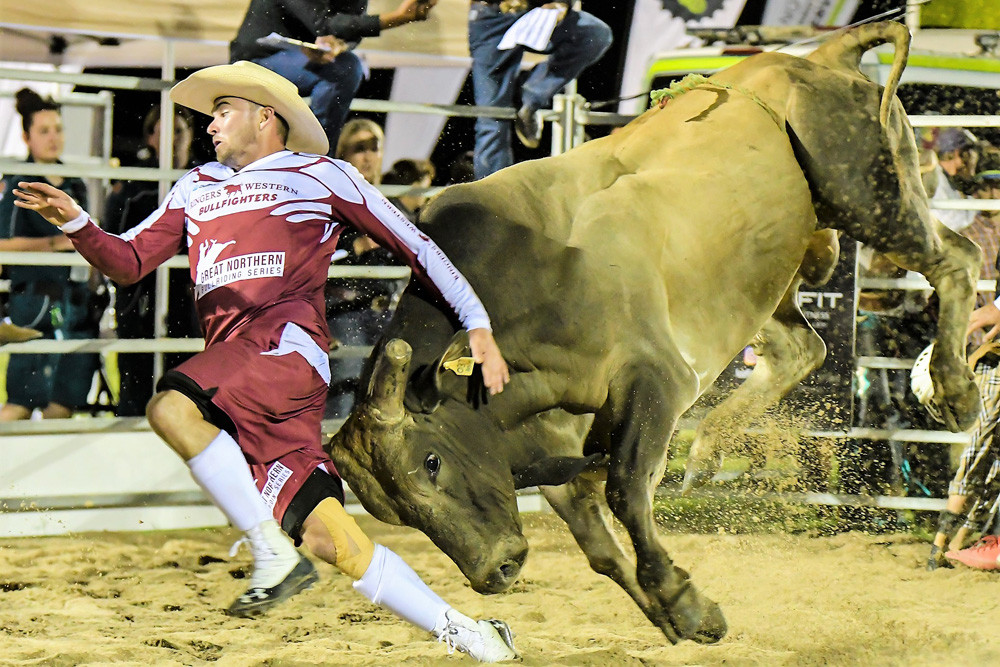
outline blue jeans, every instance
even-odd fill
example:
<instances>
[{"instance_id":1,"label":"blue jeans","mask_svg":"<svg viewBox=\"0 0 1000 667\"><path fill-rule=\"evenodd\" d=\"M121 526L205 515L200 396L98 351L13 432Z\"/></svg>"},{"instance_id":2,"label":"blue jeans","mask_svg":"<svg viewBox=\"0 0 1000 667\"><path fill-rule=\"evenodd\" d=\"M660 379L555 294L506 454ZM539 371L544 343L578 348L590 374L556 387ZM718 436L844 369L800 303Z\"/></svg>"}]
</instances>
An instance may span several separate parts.
<instances>
[{"instance_id":1,"label":"blue jeans","mask_svg":"<svg viewBox=\"0 0 1000 667\"><path fill-rule=\"evenodd\" d=\"M98 354L61 353L57 354L11 354L7 369L6 384L9 403L31 409L44 408L51 402L73 410L85 407L95 371L101 367ZM54 298L35 293L31 286L22 286L11 293L8 306L11 319L15 324L32 327L41 331L45 339L70 340L97 338L97 330L88 322L87 297L89 291L85 285L74 284L66 287L62 298Z\"/></svg>"},{"instance_id":2,"label":"blue jeans","mask_svg":"<svg viewBox=\"0 0 1000 667\"><path fill-rule=\"evenodd\" d=\"M612 43L612 31L606 24L589 13L570 10L553 32L547 53L549 58L535 66L521 88L521 103L534 109L549 108L553 96L570 81L578 77L583 70L601 58ZM481 106L512 107L515 101L515 82L525 48L521 47L503 51L497 49L503 35L523 13L501 13L498 7L473 2L469 18L469 47L473 62L472 68L475 103ZM512 121L480 117L476 120L475 135L474 170L477 179L513 164L512 137Z\"/></svg>"},{"instance_id":3,"label":"blue jeans","mask_svg":"<svg viewBox=\"0 0 1000 667\"><path fill-rule=\"evenodd\" d=\"M297 49L285 49L254 62L279 74L294 83L302 96L311 96L311 108L328 136L330 145L330 155L334 154L339 135L348 114L350 105L358 90L363 76L363 67L359 58L352 51L346 51L335 58L332 62L317 66L311 62L307 56Z\"/></svg>"}]
</instances>

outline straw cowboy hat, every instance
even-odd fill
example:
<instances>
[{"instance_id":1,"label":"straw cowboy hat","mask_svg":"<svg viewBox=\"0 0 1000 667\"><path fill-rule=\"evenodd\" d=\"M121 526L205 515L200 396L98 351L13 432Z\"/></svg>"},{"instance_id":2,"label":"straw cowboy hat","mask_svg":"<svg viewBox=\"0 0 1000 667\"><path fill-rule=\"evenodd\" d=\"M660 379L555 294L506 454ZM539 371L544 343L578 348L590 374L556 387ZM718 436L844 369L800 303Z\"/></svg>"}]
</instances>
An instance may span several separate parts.
<instances>
[{"instance_id":1,"label":"straw cowboy hat","mask_svg":"<svg viewBox=\"0 0 1000 667\"><path fill-rule=\"evenodd\" d=\"M233 64L214 66L199 70L174 86L170 92L170 98L175 103L211 116L216 100L222 97L236 97L274 108L275 112L287 123L289 130L286 146L289 150L323 155L329 151L329 141L323 128L304 100L299 95L296 87L292 82L264 67L247 61L238 61Z\"/></svg>"}]
</instances>

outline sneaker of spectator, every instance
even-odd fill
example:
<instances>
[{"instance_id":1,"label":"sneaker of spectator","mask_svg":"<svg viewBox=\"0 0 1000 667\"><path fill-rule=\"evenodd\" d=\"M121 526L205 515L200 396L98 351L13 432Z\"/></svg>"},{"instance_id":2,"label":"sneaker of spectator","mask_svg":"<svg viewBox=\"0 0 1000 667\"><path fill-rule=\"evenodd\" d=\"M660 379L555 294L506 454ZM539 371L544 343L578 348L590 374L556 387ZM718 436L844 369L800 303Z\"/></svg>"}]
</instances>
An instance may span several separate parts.
<instances>
[{"instance_id":1,"label":"sneaker of spectator","mask_svg":"<svg viewBox=\"0 0 1000 667\"><path fill-rule=\"evenodd\" d=\"M542 131L542 127L539 119L537 110L527 105L523 105L518 111L515 118L515 130L518 138L522 144L531 149L537 148L540 144Z\"/></svg>"},{"instance_id":2,"label":"sneaker of spectator","mask_svg":"<svg viewBox=\"0 0 1000 667\"><path fill-rule=\"evenodd\" d=\"M24 342L42 337L42 333L34 329L19 326L14 324L8 318L0 321L0 344L16 342Z\"/></svg>"},{"instance_id":3,"label":"sneaker of spectator","mask_svg":"<svg viewBox=\"0 0 1000 667\"><path fill-rule=\"evenodd\" d=\"M950 551L945 554L947 558L973 568L984 570L1000 570L1000 538L996 535L986 535L978 542L968 548L956 551Z\"/></svg>"}]
</instances>

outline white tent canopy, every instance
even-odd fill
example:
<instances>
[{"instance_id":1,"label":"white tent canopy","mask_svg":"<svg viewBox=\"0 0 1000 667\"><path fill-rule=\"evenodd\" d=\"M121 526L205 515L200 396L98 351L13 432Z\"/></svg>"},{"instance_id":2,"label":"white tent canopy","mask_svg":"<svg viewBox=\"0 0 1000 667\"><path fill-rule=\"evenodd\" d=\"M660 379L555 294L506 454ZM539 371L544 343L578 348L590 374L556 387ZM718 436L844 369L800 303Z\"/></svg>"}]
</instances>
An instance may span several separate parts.
<instances>
[{"instance_id":1,"label":"white tent canopy","mask_svg":"<svg viewBox=\"0 0 1000 667\"><path fill-rule=\"evenodd\" d=\"M63 0L55 7L53 2L29 3L12 0L0 0L0 63L44 63L64 71L78 71L91 67L160 68L164 60L168 41L173 43L172 64L180 68L196 68L228 62L228 46L245 14L249 0ZM440 0L427 21L409 24L388 30L378 37L364 39L358 52L370 67L396 67L391 100L451 105L455 100L468 74L467 20L468 0ZM387 119L386 168L399 158L427 158L430 154L447 118L440 116L391 113ZM22 149L17 128L0 145L0 154L17 155ZM396 8L399 0L371 0L369 12L379 14ZM0 117L13 118L9 102L0 99ZM62 53L52 53L52 39L66 40ZM41 92L56 93L50 86L36 86ZM5 88L20 87L21 83L12 81Z\"/></svg>"},{"instance_id":2,"label":"white tent canopy","mask_svg":"<svg viewBox=\"0 0 1000 667\"><path fill-rule=\"evenodd\" d=\"M163 40L177 40L176 64L181 67L199 67L227 62L228 43L234 37L248 6L248 0L69 0L28 3L19 0L0 0L0 60L7 61L82 65L88 67L160 67ZM466 21L469 0L440 0L428 20L387 30L380 37L364 39L362 49L376 60L373 66L392 66L384 62L394 58L396 64L405 59L408 64L448 63L468 58ZM399 3L395 0L371 0L369 13L381 13L392 9ZM50 39L53 35L67 40L63 54L50 53ZM100 45L99 38L118 38L120 45Z\"/></svg>"}]
</instances>

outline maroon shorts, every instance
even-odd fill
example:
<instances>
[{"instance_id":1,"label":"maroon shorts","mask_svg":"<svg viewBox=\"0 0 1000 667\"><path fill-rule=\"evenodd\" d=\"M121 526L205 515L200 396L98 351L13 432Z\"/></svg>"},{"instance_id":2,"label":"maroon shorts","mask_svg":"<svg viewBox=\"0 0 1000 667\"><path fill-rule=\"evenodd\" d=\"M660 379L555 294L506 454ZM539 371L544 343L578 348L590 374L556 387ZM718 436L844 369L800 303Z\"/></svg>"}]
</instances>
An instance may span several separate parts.
<instances>
[{"instance_id":1,"label":"maroon shorts","mask_svg":"<svg viewBox=\"0 0 1000 667\"><path fill-rule=\"evenodd\" d=\"M174 389L193 399L211 423L232 433L248 461L258 489L280 523L290 502L314 470L321 467L339 482L339 476L333 463L321 447L321 424L328 384L301 354L293 353L278 356L262 355L261 344L250 340L237 338L227 341L215 343L166 374L158 385L157 390Z\"/></svg>"}]
</instances>

